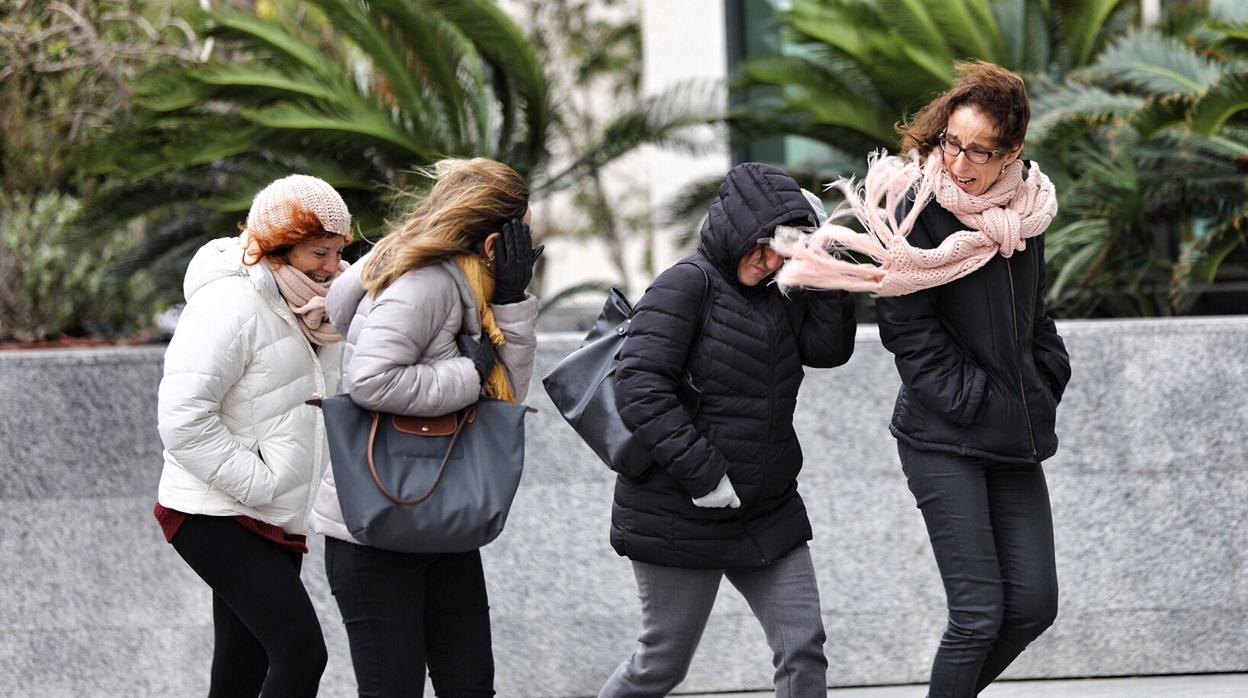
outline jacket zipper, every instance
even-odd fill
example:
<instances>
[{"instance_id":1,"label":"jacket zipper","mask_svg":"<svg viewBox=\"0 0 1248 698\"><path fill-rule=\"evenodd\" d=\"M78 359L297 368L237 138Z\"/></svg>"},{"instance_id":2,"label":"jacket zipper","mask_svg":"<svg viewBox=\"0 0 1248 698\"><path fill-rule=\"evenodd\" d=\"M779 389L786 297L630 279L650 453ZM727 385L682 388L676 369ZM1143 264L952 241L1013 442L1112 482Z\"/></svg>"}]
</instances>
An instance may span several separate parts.
<instances>
[{"instance_id":1,"label":"jacket zipper","mask_svg":"<svg viewBox=\"0 0 1248 698\"><path fill-rule=\"evenodd\" d=\"M1018 384L1028 430L1028 434L1033 456L1038 455L1028 406L1026 400L1021 361L1021 350L1019 334L1014 281L1012 273L1012 266L1010 258L1006 258L1007 272L1010 288L1010 304L1013 323L1013 334L1015 345L1015 359L1018 375Z\"/></svg>"},{"instance_id":2,"label":"jacket zipper","mask_svg":"<svg viewBox=\"0 0 1248 698\"><path fill-rule=\"evenodd\" d=\"M323 451L326 440L323 412L317 407L317 414L314 424L314 442L313 477L310 483L305 509L306 514L305 525L310 517L316 492L324 475L321 465L327 457ZM327 387L325 383L323 368L320 362L315 349L305 337L305 343L311 355L315 372L315 381L318 389L313 397L324 397ZM297 325L294 329L302 334Z\"/></svg>"},{"instance_id":3,"label":"jacket zipper","mask_svg":"<svg viewBox=\"0 0 1248 698\"><path fill-rule=\"evenodd\" d=\"M775 333L769 316L764 312L763 322L767 336L769 352L768 363L768 409L767 436L764 446L763 454L764 458L762 472L760 480L760 496L766 487L770 465L769 461L770 449L773 439L773 432L775 408L774 403L775 379ZM746 531L759 553L760 559L763 565L771 564L764 551L756 538L749 532L747 526ZM743 527L747 524L743 520Z\"/></svg>"},{"instance_id":4,"label":"jacket zipper","mask_svg":"<svg viewBox=\"0 0 1248 698\"><path fill-rule=\"evenodd\" d=\"M258 287L256 290L274 311L287 322L303 342L312 359L317 390L313 397L323 397L327 387L324 381L324 373L315 349L302 333L298 326L298 320L289 309L276 303ZM304 510L307 514L305 525L310 517L314 499L324 473L320 466L325 457L323 446L325 439L323 415L317 407L318 413L314 425L313 456L313 477L310 482Z\"/></svg>"}]
</instances>

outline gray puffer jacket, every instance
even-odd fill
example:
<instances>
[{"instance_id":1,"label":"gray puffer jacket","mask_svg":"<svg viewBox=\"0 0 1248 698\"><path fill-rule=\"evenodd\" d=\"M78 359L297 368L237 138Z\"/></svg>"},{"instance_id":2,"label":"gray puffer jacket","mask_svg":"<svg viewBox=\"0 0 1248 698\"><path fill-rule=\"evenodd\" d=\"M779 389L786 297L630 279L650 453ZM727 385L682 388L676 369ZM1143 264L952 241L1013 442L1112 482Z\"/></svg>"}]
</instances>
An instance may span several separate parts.
<instances>
[{"instance_id":1,"label":"gray puffer jacket","mask_svg":"<svg viewBox=\"0 0 1248 698\"><path fill-rule=\"evenodd\" d=\"M367 409L410 416L438 416L466 407L479 399L481 384L471 359L461 356L455 340L459 334L480 335L480 317L465 276L454 261L448 259L404 274L374 298L368 295L359 279L367 255L335 280L326 302L330 320L346 337L343 355L341 386L356 404ZM498 355L518 400L526 396L534 364L538 299L528 295L522 302L492 306L496 322L505 335L505 343L498 348ZM357 544L344 525L332 469L327 467L308 522L312 531Z\"/></svg>"}]
</instances>

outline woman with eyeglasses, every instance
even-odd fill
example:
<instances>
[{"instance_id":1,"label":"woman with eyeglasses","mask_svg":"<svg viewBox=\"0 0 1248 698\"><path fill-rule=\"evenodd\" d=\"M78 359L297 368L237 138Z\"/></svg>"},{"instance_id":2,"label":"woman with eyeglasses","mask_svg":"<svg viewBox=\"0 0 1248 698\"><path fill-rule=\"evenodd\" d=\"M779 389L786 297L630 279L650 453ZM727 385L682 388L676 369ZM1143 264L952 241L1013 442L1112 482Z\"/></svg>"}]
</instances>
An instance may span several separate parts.
<instances>
[{"instance_id":1,"label":"woman with eyeglasses","mask_svg":"<svg viewBox=\"0 0 1248 698\"><path fill-rule=\"evenodd\" d=\"M908 484L923 515L947 595L948 622L931 670L929 698L958 698L977 695L1056 619L1058 593L1050 503L1042 463L1056 452L1055 414L1071 372L1067 351L1045 308L1043 234L1057 210L1053 186L1035 164L1021 159L1030 110L1023 80L999 66L975 62L956 65L959 79L898 129L911 159L879 158L871 165L862 191L841 182L850 204L870 236L828 226L816 232L810 245L797 238L776 243L793 258L779 276L781 285L868 291L875 295L881 340L893 355L902 381L891 424ZM856 264L826 252L828 246L867 254L879 264Z\"/></svg>"},{"instance_id":2,"label":"woman with eyeglasses","mask_svg":"<svg viewBox=\"0 0 1248 698\"><path fill-rule=\"evenodd\" d=\"M856 324L851 297L846 293L798 293L786 300L769 280L783 261L767 243L778 227L816 225L818 200L808 195L783 171L765 164L745 163L730 170L703 224L697 252L659 275L637 304L622 351L614 385L620 416L652 454L654 465L639 480L617 479L610 537L614 550L631 560L642 606L642 628L637 649L618 667L599 694L611 698L667 695L684 679L724 577L746 598L762 626L774 656L776 696L786 697L826 696L825 638L813 565L806 543L813 534L796 482L803 460L792 419L804 366L829 367L845 364L853 350Z\"/></svg>"}]
</instances>

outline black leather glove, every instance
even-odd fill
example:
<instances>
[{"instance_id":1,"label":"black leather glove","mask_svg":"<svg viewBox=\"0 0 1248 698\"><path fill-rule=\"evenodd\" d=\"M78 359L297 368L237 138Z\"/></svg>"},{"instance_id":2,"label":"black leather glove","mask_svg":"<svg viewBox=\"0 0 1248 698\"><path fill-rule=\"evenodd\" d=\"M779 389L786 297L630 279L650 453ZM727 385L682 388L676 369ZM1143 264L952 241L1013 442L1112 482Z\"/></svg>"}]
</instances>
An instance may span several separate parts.
<instances>
[{"instance_id":1,"label":"black leather glove","mask_svg":"<svg viewBox=\"0 0 1248 698\"><path fill-rule=\"evenodd\" d=\"M520 219L512 219L503 226L500 238L495 244L496 254L494 304L506 304L522 301L525 296L525 290L531 281L534 264L544 248L544 244L533 249L530 227Z\"/></svg>"},{"instance_id":2,"label":"black leather glove","mask_svg":"<svg viewBox=\"0 0 1248 698\"><path fill-rule=\"evenodd\" d=\"M457 335L456 342L462 356L470 358L473 362L481 383L484 384L486 379L490 374L496 361L496 350L486 331L482 330L480 337L475 338L467 334Z\"/></svg>"}]
</instances>

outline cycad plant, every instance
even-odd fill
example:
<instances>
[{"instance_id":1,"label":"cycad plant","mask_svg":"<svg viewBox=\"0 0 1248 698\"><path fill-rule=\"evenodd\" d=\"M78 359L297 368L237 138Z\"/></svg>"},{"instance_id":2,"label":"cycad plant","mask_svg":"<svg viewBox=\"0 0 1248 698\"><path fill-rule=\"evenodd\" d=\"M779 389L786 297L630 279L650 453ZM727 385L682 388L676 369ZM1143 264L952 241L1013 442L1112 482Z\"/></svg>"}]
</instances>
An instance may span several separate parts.
<instances>
[{"instance_id":1,"label":"cycad plant","mask_svg":"<svg viewBox=\"0 0 1248 698\"><path fill-rule=\"evenodd\" d=\"M89 202L79 222L86 233L110 230L140 217L147 222L143 241L130 252L122 269L156 268L167 281L179 272L189 254L206 238L231 234L243 217L254 193L270 180L298 171L321 177L341 191L364 238L376 238L386 217L395 212L397 193L425 184L415 169L447 156L488 156L507 163L528 176L544 160L552 112L546 76L523 32L490 0L308 0L304 2L269 2L266 16L226 9L198 14L194 24L219 43L209 61L173 63L143 75L135 84L137 107L93 155L87 171L107 183Z\"/></svg>"},{"instance_id":2,"label":"cycad plant","mask_svg":"<svg viewBox=\"0 0 1248 698\"><path fill-rule=\"evenodd\" d=\"M1062 85L1046 90L1036 102L1036 116L1029 134L1029 148L1063 177L1061 219L1049 234L1050 300L1074 313L1096 315L1166 315L1202 310L1235 311L1230 303L1219 299L1217 282L1244 280L1248 245L1242 229L1248 213L1248 57L1241 38L1248 35L1248 17L1220 12L1215 4L1212 17L1175 16L1156 30L1133 30L1117 38L1090 66L1072 73Z\"/></svg>"}]
</instances>

